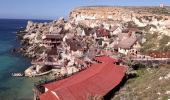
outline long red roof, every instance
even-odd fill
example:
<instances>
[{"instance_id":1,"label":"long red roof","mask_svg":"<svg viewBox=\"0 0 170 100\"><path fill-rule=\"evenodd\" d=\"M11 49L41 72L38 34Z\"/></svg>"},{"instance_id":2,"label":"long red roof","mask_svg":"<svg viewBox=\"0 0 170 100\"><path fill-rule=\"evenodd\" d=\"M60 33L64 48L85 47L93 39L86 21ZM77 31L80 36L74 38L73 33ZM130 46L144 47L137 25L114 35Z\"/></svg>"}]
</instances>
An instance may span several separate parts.
<instances>
[{"instance_id":1,"label":"long red roof","mask_svg":"<svg viewBox=\"0 0 170 100\"><path fill-rule=\"evenodd\" d=\"M106 62L108 63L94 64L89 68L81 72L63 80L58 81L47 84L44 85L45 88L49 89L48 92L44 93L45 94L40 95L40 100L85 100L90 96L92 95L102 96L106 95L109 91L116 87L122 80L125 74L126 68L127 67L123 66L114 65L113 62Z\"/></svg>"},{"instance_id":2,"label":"long red roof","mask_svg":"<svg viewBox=\"0 0 170 100\"><path fill-rule=\"evenodd\" d=\"M58 100L60 99L56 97L55 94L54 94L50 91L49 91L45 93L40 96L40 100Z\"/></svg>"}]
</instances>

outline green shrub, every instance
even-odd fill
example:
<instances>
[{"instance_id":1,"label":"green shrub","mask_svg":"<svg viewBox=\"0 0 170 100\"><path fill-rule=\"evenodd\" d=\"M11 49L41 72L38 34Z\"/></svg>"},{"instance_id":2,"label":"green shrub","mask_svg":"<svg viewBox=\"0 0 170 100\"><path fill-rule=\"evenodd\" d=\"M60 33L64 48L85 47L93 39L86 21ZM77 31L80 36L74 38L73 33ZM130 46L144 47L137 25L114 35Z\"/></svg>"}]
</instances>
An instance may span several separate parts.
<instances>
[{"instance_id":1,"label":"green shrub","mask_svg":"<svg viewBox=\"0 0 170 100\"><path fill-rule=\"evenodd\" d=\"M167 42L170 42L170 37L166 35L163 35L162 40L161 38L159 42L161 46L162 45L169 43Z\"/></svg>"},{"instance_id":2,"label":"green shrub","mask_svg":"<svg viewBox=\"0 0 170 100\"><path fill-rule=\"evenodd\" d=\"M137 28L138 26L132 21L130 21L124 24L127 24L127 27L130 28Z\"/></svg>"}]
</instances>

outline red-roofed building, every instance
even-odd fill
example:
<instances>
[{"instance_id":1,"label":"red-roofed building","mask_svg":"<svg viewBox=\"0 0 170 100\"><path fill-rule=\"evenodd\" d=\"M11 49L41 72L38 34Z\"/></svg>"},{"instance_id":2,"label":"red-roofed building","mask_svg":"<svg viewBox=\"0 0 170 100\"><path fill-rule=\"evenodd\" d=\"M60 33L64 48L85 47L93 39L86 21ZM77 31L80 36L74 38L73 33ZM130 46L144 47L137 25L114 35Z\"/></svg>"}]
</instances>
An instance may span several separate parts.
<instances>
[{"instance_id":1,"label":"red-roofed building","mask_svg":"<svg viewBox=\"0 0 170 100\"><path fill-rule=\"evenodd\" d=\"M122 33L118 35L119 39L119 43L117 44L118 52L126 55L130 54L135 55L137 54L137 50L138 52L141 47L141 45L135 33Z\"/></svg>"},{"instance_id":2,"label":"red-roofed building","mask_svg":"<svg viewBox=\"0 0 170 100\"><path fill-rule=\"evenodd\" d=\"M55 94L54 92L49 91L41 95L41 100L60 100Z\"/></svg>"},{"instance_id":3,"label":"red-roofed building","mask_svg":"<svg viewBox=\"0 0 170 100\"><path fill-rule=\"evenodd\" d=\"M97 35L96 33L97 37L108 37L109 36L109 32L105 29L103 28L99 28L97 31Z\"/></svg>"},{"instance_id":4,"label":"red-roofed building","mask_svg":"<svg viewBox=\"0 0 170 100\"><path fill-rule=\"evenodd\" d=\"M104 63L94 64L93 64L87 69L72 76L62 80L53 82L52 83L44 84L43 86L45 89L45 93L44 93L39 96L40 100L87 100L89 96L97 96L102 97L106 95L106 94L117 86L118 86L120 82L121 82L125 75L126 67L124 66L119 66L112 63L118 60L116 60L105 56L101 57L96 57L96 59Z\"/></svg>"}]
</instances>

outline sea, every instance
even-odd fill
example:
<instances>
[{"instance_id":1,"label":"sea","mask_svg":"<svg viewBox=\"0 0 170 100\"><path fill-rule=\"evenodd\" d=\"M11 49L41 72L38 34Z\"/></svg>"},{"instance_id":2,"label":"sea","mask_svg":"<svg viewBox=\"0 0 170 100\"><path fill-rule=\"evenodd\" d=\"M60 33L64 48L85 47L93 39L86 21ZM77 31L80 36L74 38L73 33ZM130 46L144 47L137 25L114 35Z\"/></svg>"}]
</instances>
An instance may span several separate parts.
<instances>
[{"instance_id":1,"label":"sea","mask_svg":"<svg viewBox=\"0 0 170 100\"><path fill-rule=\"evenodd\" d=\"M18 72L22 72L31 65L31 60L26 57L22 56L21 54L13 53L12 50L13 48L17 48L21 46L20 45L19 40L17 40L16 34L19 29L26 26L28 20L24 19L0 19L0 100L33 100L33 91L32 91L34 83L34 82L38 80L34 78L22 77L13 77L12 78L11 73ZM48 22L51 20L33 20L31 21L38 22Z\"/></svg>"}]
</instances>

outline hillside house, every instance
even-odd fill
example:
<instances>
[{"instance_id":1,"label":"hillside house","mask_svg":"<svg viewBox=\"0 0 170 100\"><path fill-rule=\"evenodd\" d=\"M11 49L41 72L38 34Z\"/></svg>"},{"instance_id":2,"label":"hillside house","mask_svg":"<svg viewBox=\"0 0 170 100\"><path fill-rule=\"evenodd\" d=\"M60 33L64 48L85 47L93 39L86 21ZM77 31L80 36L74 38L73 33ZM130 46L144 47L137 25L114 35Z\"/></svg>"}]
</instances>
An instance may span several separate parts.
<instances>
[{"instance_id":1,"label":"hillside house","mask_svg":"<svg viewBox=\"0 0 170 100\"><path fill-rule=\"evenodd\" d=\"M122 32L122 31L121 27L117 26L112 26L114 27L110 27L110 35L112 36L117 35Z\"/></svg>"},{"instance_id":2,"label":"hillside house","mask_svg":"<svg viewBox=\"0 0 170 100\"><path fill-rule=\"evenodd\" d=\"M54 47L54 48L61 43L62 39L61 35L55 34L47 34L43 36L43 44L46 48L50 48Z\"/></svg>"},{"instance_id":3,"label":"hillside house","mask_svg":"<svg viewBox=\"0 0 170 100\"><path fill-rule=\"evenodd\" d=\"M46 69L48 70L52 68L48 66L59 66L57 62L59 59L58 60L59 55L58 53L57 46L61 44L62 39L61 35L55 34L47 34L43 36L43 43L44 47L46 47L45 51L40 56L38 59L34 60L31 62L32 64L37 66L36 68L36 72L40 72L42 69Z\"/></svg>"},{"instance_id":4,"label":"hillside house","mask_svg":"<svg viewBox=\"0 0 170 100\"><path fill-rule=\"evenodd\" d=\"M139 41L138 40L138 39L134 33L122 33L118 35L119 41L118 45L117 46L118 52L126 55L130 54L134 55L138 53L138 51L141 47L141 45Z\"/></svg>"},{"instance_id":5,"label":"hillside house","mask_svg":"<svg viewBox=\"0 0 170 100\"><path fill-rule=\"evenodd\" d=\"M96 33L97 37L104 37L108 38L110 34L109 35L109 31L101 27L99 28L98 28Z\"/></svg>"}]
</instances>

